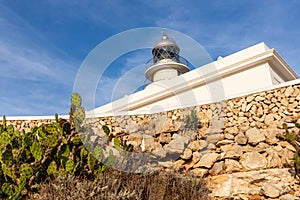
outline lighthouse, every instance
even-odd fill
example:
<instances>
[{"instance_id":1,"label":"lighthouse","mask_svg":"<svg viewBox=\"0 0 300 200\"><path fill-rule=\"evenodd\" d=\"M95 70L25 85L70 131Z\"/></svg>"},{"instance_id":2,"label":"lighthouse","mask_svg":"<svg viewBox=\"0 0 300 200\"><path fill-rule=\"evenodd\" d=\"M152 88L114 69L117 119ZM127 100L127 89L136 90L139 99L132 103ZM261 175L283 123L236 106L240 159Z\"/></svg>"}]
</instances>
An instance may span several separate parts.
<instances>
[{"instance_id":1,"label":"lighthouse","mask_svg":"<svg viewBox=\"0 0 300 200\"><path fill-rule=\"evenodd\" d=\"M157 42L152 50L153 57L147 62L145 75L146 79L152 82L156 82L158 81L171 79L189 71L188 65L188 61L179 55L180 49L176 43L174 39L171 38L166 34L164 32L162 38Z\"/></svg>"}]
</instances>

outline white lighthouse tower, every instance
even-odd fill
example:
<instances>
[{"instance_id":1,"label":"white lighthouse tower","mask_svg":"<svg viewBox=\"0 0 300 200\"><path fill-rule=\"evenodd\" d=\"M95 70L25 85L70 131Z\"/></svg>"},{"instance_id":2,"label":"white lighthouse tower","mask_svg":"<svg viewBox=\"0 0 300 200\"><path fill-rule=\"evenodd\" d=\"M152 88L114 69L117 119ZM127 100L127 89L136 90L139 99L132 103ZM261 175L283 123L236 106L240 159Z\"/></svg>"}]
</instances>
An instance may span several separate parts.
<instances>
[{"instance_id":1,"label":"white lighthouse tower","mask_svg":"<svg viewBox=\"0 0 300 200\"><path fill-rule=\"evenodd\" d=\"M179 56L180 49L174 40L170 38L164 33L162 38L156 43L152 51L153 58L147 62L145 76L149 81L154 82L162 80L168 80L180 75L189 71L188 64L187 60Z\"/></svg>"}]
</instances>

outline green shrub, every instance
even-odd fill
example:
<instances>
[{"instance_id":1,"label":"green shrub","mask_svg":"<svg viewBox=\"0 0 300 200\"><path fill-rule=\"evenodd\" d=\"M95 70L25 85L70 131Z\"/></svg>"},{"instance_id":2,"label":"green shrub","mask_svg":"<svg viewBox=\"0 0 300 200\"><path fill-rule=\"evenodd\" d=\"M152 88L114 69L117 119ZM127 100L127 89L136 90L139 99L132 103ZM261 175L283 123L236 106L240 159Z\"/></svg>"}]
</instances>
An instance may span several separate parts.
<instances>
[{"instance_id":1,"label":"green shrub","mask_svg":"<svg viewBox=\"0 0 300 200\"><path fill-rule=\"evenodd\" d=\"M200 125L199 120L199 119L195 110L191 110L191 111L190 115L187 116L186 121L186 128L194 130L198 129Z\"/></svg>"}]
</instances>

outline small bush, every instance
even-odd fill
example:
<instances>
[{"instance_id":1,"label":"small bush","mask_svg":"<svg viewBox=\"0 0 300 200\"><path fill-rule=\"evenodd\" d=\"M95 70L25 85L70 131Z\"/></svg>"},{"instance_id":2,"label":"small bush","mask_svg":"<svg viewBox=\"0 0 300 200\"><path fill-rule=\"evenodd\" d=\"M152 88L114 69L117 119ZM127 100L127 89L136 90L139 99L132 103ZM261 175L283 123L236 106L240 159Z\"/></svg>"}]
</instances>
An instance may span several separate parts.
<instances>
[{"instance_id":1,"label":"small bush","mask_svg":"<svg viewBox=\"0 0 300 200\"><path fill-rule=\"evenodd\" d=\"M185 128L189 129L194 130L198 129L200 126L199 119L195 110L191 110L191 111L190 115L187 116L186 121L186 126Z\"/></svg>"}]
</instances>

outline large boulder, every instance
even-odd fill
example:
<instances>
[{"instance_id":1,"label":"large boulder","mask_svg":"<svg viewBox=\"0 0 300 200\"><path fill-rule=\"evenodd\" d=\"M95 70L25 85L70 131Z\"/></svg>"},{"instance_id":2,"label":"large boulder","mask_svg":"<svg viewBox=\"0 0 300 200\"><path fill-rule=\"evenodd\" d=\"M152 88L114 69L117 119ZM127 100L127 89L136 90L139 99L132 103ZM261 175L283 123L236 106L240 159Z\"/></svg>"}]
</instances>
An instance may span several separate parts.
<instances>
[{"instance_id":1,"label":"large boulder","mask_svg":"<svg viewBox=\"0 0 300 200\"><path fill-rule=\"evenodd\" d=\"M153 123L155 127L155 133L158 134L164 133L177 132L179 129L181 125L181 124L176 122L176 123L170 118L168 118L165 114L158 119L153 121Z\"/></svg>"},{"instance_id":2,"label":"large boulder","mask_svg":"<svg viewBox=\"0 0 300 200\"><path fill-rule=\"evenodd\" d=\"M171 143L165 145L164 148L165 151L170 154L182 154L189 140L188 139L188 138L177 134L176 133L174 137L173 135L173 139L169 142Z\"/></svg>"},{"instance_id":3,"label":"large boulder","mask_svg":"<svg viewBox=\"0 0 300 200\"><path fill-rule=\"evenodd\" d=\"M152 136L148 135L143 135L141 146L142 151L145 152L157 151L157 150L162 148L162 145L160 143L156 142Z\"/></svg>"}]
</instances>

